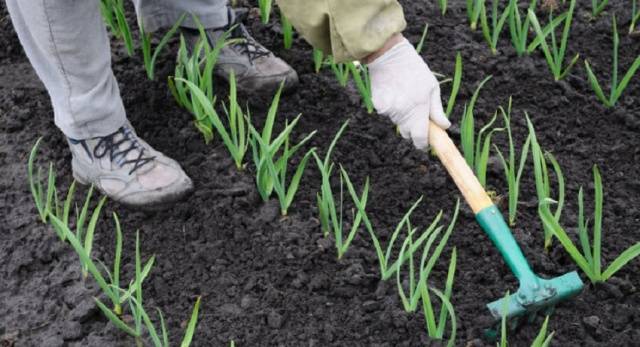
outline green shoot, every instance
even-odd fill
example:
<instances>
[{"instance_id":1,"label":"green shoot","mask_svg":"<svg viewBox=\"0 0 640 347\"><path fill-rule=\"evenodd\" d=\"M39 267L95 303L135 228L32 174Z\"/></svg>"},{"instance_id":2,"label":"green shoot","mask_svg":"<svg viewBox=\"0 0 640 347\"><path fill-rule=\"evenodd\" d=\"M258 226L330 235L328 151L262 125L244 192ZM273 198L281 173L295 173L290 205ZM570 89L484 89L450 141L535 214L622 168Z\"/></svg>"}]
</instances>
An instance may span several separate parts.
<instances>
[{"instance_id":1,"label":"green shoot","mask_svg":"<svg viewBox=\"0 0 640 347\"><path fill-rule=\"evenodd\" d=\"M507 347L507 326L506 319L508 311L509 304L511 299L509 291L507 291L506 298L506 299L503 304L502 310L501 329L501 337L499 346L502 347Z\"/></svg>"},{"instance_id":2,"label":"green shoot","mask_svg":"<svg viewBox=\"0 0 640 347\"><path fill-rule=\"evenodd\" d=\"M406 253L408 258L407 260L409 264L408 276L409 296L407 298L401 278L402 268L401 266L396 272L396 284L403 307L406 312L413 312L417 307L418 301L420 298L420 292L418 287L422 282L418 281L416 285L415 273L414 254L413 252ZM413 241L413 235L418 229L411 226L410 220L408 220L406 224L407 230L407 236L399 252L398 258L401 259L405 256L405 250L408 245L411 248ZM442 228L440 226L434 234L433 232L438 223L435 220L424 232L424 234L431 235L438 235ZM423 252L423 259L425 259L428 254L425 245L425 249ZM421 264L419 271L420 275L423 272L424 264ZM437 215L437 220L438 222L442 214L441 213Z\"/></svg>"},{"instance_id":3,"label":"green shoot","mask_svg":"<svg viewBox=\"0 0 640 347\"><path fill-rule=\"evenodd\" d=\"M438 4L441 10L441 14L443 17L446 13L447 7L447 0L438 0Z\"/></svg>"},{"instance_id":4,"label":"green shoot","mask_svg":"<svg viewBox=\"0 0 640 347\"><path fill-rule=\"evenodd\" d=\"M161 328L162 338L162 343L163 345L168 347L169 345L169 340L165 322L163 315L160 309L156 308L157 311L159 316ZM200 297L201 296L199 296L194 307L194 311L196 311L199 309ZM192 319L194 319L193 316L192 314Z\"/></svg>"},{"instance_id":5,"label":"green shoot","mask_svg":"<svg viewBox=\"0 0 640 347\"><path fill-rule=\"evenodd\" d=\"M539 214L541 219L544 224L554 235L560 242L570 256L593 283L602 282L606 281L629 262L640 255L640 242L638 242L624 251L607 267L605 271L601 271L601 251L603 208L603 188L601 176L596 165L593 169L595 198L593 221L592 230L593 228L592 245L589 244L588 227L589 222L585 220L584 213L583 188L580 189L578 199L579 206L578 229L578 234L580 242L581 250L576 247L569 236L550 211L549 206L553 201L549 199L541 202L539 206Z\"/></svg>"},{"instance_id":6,"label":"green shoot","mask_svg":"<svg viewBox=\"0 0 640 347\"><path fill-rule=\"evenodd\" d=\"M327 56L328 63L335 75L338 82L341 87L346 87L349 80L349 73L350 71L347 64L343 63L336 63L332 56Z\"/></svg>"},{"instance_id":7,"label":"green shoot","mask_svg":"<svg viewBox=\"0 0 640 347\"><path fill-rule=\"evenodd\" d=\"M596 17L600 15L608 4L610 0L591 0L592 8L592 17Z\"/></svg>"},{"instance_id":8,"label":"green shoot","mask_svg":"<svg viewBox=\"0 0 640 347\"><path fill-rule=\"evenodd\" d=\"M497 117L497 111L491 121L478 131L475 154L475 171L481 184L486 187L487 168L492 137L495 132L499 132L505 130L502 128L498 128L490 129Z\"/></svg>"},{"instance_id":9,"label":"green shoot","mask_svg":"<svg viewBox=\"0 0 640 347\"><path fill-rule=\"evenodd\" d=\"M283 35L284 48L289 50L292 46L293 42L293 27L290 21L287 19L282 11L280 11L280 16Z\"/></svg>"},{"instance_id":10,"label":"green shoot","mask_svg":"<svg viewBox=\"0 0 640 347\"><path fill-rule=\"evenodd\" d=\"M431 248L435 241L442 231L443 227L438 225L442 215L441 211L429 226L425 230L421 235L428 237L423 249L419 270L419 277L417 283L415 278L414 253L411 251L413 243L413 235L418 229L411 226L410 219L406 222L407 232L407 236L400 250L398 258L403 259L406 254L409 269L408 271L409 295L406 294L401 280L402 263L396 273L396 283L399 295L405 311L412 312L416 310L421 296L420 286L426 286L430 273L438 260L452 232L456 222L459 208L459 202L456 207L452 221L430 256ZM437 329L435 321L435 317L426 320L430 336L437 335ZM455 262L455 250L452 256L452 262ZM430 298L424 298L423 301L428 301ZM455 271L455 266L453 266L453 272ZM449 274L453 278L453 273Z\"/></svg>"},{"instance_id":11,"label":"green shoot","mask_svg":"<svg viewBox=\"0 0 640 347\"><path fill-rule=\"evenodd\" d=\"M313 49L313 53L314 71L317 73L319 73L323 65L324 61L324 52L318 49Z\"/></svg>"},{"instance_id":12,"label":"green shoot","mask_svg":"<svg viewBox=\"0 0 640 347\"><path fill-rule=\"evenodd\" d=\"M544 27L542 29L543 36L535 36L531 42L527 47L526 52L527 54L531 54L540 46L542 41L546 39L547 36L554 31L561 24L565 21L569 13L565 12L555 17L552 18L548 24ZM530 22L528 14L527 14L526 19ZM534 13L536 8L533 8Z\"/></svg>"},{"instance_id":13,"label":"green shoot","mask_svg":"<svg viewBox=\"0 0 640 347\"><path fill-rule=\"evenodd\" d=\"M454 308L450 301L450 292L448 298L447 294L440 291L432 287L428 287L429 290L435 294L441 300L442 304L440 319L437 329L439 336L433 336L428 332L432 338L442 339L444 329L446 322L447 315L451 314L451 331L449 339L446 346L451 347L455 346L457 326L457 322ZM429 305L425 304L425 300L423 299L423 308L427 324L429 324L429 320L435 317L433 313L432 306L429 299ZM427 289L427 284L420 286L423 298L430 298ZM453 273L450 266L448 277ZM455 264L452 254L452 264ZM455 265L452 266L455 272ZM441 318L444 317L444 322ZM443 316L443 312L446 314Z\"/></svg>"},{"instance_id":14,"label":"green shoot","mask_svg":"<svg viewBox=\"0 0 640 347\"><path fill-rule=\"evenodd\" d=\"M162 332L162 340L158 335L142 304L142 284L152 267L156 257L152 256L142 268L140 256L139 233L136 234L135 279L130 283L128 290L123 290L120 286L120 272L122 252L122 232L118 214L112 213L115 225L115 251L112 270L99 260L94 261L91 256L94 232L106 197L102 198L91 214L90 220L86 232L83 232L85 220L88 214L88 206L92 196L93 187L90 188L82 210L78 215L76 223L77 232L72 232L68 223L68 212L62 213L62 210L56 208L56 212L49 210L46 220L49 221L58 235L63 235L62 239L67 241L79 257L85 278L90 274L98 286L111 303L111 309L97 298L93 298L97 307L117 328L134 337L138 346L144 345L142 340L143 332L143 321L155 347L169 347L166 327L161 312L157 310L160 317ZM200 299L198 299L184 338L182 346L188 346L191 341L197 318L197 313ZM122 304L128 301L135 326L130 326L122 320L123 313ZM69 211L75 189L75 182L70 188L65 204L64 210ZM103 271L99 269L99 264Z\"/></svg>"},{"instance_id":15,"label":"green shoot","mask_svg":"<svg viewBox=\"0 0 640 347\"><path fill-rule=\"evenodd\" d=\"M424 242L429 235L423 234L414 241L406 251L403 257L399 257L392 263L390 263L394 245L402 229L409 223L409 219L412 213L417 207L422 200L421 196L402 218L391 235L386 251L383 251L381 244L373 229L373 227L365 211L365 207L360 201L354 200L357 209L362 215L362 219L374 245L379 262L381 279L385 281L392 277L400 267ZM441 213L435 218L439 220Z\"/></svg>"},{"instance_id":16,"label":"green shoot","mask_svg":"<svg viewBox=\"0 0 640 347\"><path fill-rule=\"evenodd\" d=\"M155 64L158 57L163 48L165 47L169 40L176 32L186 16L185 12L161 39L152 53L151 40L151 34L144 32L144 25L140 19L139 27L140 35L142 42L141 46L142 46L144 66L147 73L147 77L151 80L153 80L155 76L154 72L155 70Z\"/></svg>"},{"instance_id":17,"label":"green shoot","mask_svg":"<svg viewBox=\"0 0 640 347\"><path fill-rule=\"evenodd\" d=\"M640 12L638 8L638 4L639 0L631 0L632 2L632 11L630 24L628 32L630 34L634 33L638 22L640 19Z\"/></svg>"},{"instance_id":18,"label":"green shoot","mask_svg":"<svg viewBox=\"0 0 640 347\"><path fill-rule=\"evenodd\" d=\"M87 254L91 256L92 249L95 229L101 210L103 206L106 201L106 196L99 201L97 207L93 211L88 225L84 239L84 249ZM82 269L82 274L85 279L88 277L88 273L87 264L83 264Z\"/></svg>"},{"instance_id":19,"label":"green shoot","mask_svg":"<svg viewBox=\"0 0 640 347\"><path fill-rule=\"evenodd\" d=\"M364 208L356 213L353 218L352 225L345 239L343 233L343 185L346 183L349 192L355 204L366 208L369 188L369 179L366 180L360 197L357 193L346 171L341 165L340 170L340 191L339 208L337 205L331 186L331 176L334 165L330 158L337 141L348 125L348 120L342 126L331 143L323 161L316 153L312 153L315 159L322 176L322 183L320 191L317 195L317 199L321 228L325 237L333 230L334 234L338 258L341 259L348 249L356 234L362 221L362 215L364 212Z\"/></svg>"},{"instance_id":20,"label":"green shoot","mask_svg":"<svg viewBox=\"0 0 640 347\"><path fill-rule=\"evenodd\" d=\"M131 296L128 297L130 307L134 322L134 328L125 325L126 328L135 333L136 341L136 346L143 346L142 336L143 334L142 328L145 327L152 342L155 347L169 347L169 342L167 330L163 315L160 309L156 309L160 322L160 334L151 320L143 304L142 284L148 273L155 257L152 256L144 268L142 266L139 237L139 232L136 232L135 255L135 279L130 288L135 293L135 297ZM186 347L191 344L195 330L201 300L199 296L194 306L181 346ZM125 323L118 323L112 320L112 321L118 328Z\"/></svg>"},{"instance_id":21,"label":"green shoot","mask_svg":"<svg viewBox=\"0 0 640 347\"><path fill-rule=\"evenodd\" d=\"M42 170L38 167L37 176L34 177L34 163L40 143L42 139L40 137L34 145L30 153L27 166L30 189L39 215L42 222L46 224L50 215L57 217L64 225L69 225L69 218L76 188L76 182L74 181L69 188L62 208L60 208L56 186L56 177L52 162L49 165L46 196L41 182ZM79 214L76 208L76 236L79 240L83 240L83 230L87 215L93 191L93 186L90 186L82 209ZM95 228L95 220L89 227L89 236L85 238L85 245L88 245L89 254L91 248L93 228ZM66 241L66 235L57 228L53 228L62 241ZM97 207L102 208L103 200ZM94 219L98 216L94 210Z\"/></svg>"},{"instance_id":22,"label":"green shoot","mask_svg":"<svg viewBox=\"0 0 640 347\"><path fill-rule=\"evenodd\" d=\"M198 86L191 82L180 78L175 80L184 83L188 87L193 99L193 105L199 105L193 110L197 112L202 112L202 114L196 114L196 119L202 119L206 117L217 131L235 163L238 170L244 169L244 158L248 149L249 141L249 131L246 129L250 120L247 112L246 118L237 100L237 90L234 73L231 71L229 79L230 88L229 99L229 107L225 106L225 112L229 129L227 129L215 109L212 102L202 90Z\"/></svg>"},{"instance_id":23,"label":"green shoot","mask_svg":"<svg viewBox=\"0 0 640 347\"><path fill-rule=\"evenodd\" d=\"M98 298L94 297L94 301L99 309L106 317L115 327L133 337L137 340L141 337L140 332L137 331L128 326L121 318L108 308L105 304L101 302Z\"/></svg>"},{"instance_id":24,"label":"green shoot","mask_svg":"<svg viewBox=\"0 0 640 347\"><path fill-rule=\"evenodd\" d=\"M540 330L536 338L533 342L531 346L532 347L547 347L549 346L554 335L554 331L553 333L547 335L547 330L549 318L547 315Z\"/></svg>"},{"instance_id":25,"label":"green shoot","mask_svg":"<svg viewBox=\"0 0 640 347\"><path fill-rule=\"evenodd\" d=\"M187 347L191 344L195 330L198 318L198 313L200 305L201 299L199 295L194 306L190 320L187 326L186 332L181 344L181 347ZM168 347L168 343L166 346Z\"/></svg>"},{"instance_id":26,"label":"green shoot","mask_svg":"<svg viewBox=\"0 0 640 347\"><path fill-rule=\"evenodd\" d=\"M63 223L64 223L69 226L69 218L73 201L75 194L76 185L76 181L74 180L69 188L63 207L62 213L57 213L58 218L62 219Z\"/></svg>"},{"instance_id":27,"label":"green shoot","mask_svg":"<svg viewBox=\"0 0 640 347\"><path fill-rule=\"evenodd\" d=\"M457 261L457 248L453 247L451 254L450 261L445 284L445 290L444 295L445 301L449 301L451 297L452 293ZM433 327L436 326L436 331L435 336L441 338L443 337L444 330L448 316L450 313L452 318L452 336L456 335L455 334L455 314L453 309L451 305L445 305L445 309L441 309L439 320L437 325L429 324Z\"/></svg>"},{"instance_id":28,"label":"green shoot","mask_svg":"<svg viewBox=\"0 0 640 347\"><path fill-rule=\"evenodd\" d=\"M362 221L362 212L358 211L353 218L353 222L346 239L343 240L343 210L342 194L343 184L344 181L353 200L357 202L360 206L366 207L369 190L369 178L366 179L360 198L357 193L347 173L341 165L340 168L340 172L341 176L340 183L340 213L338 218L335 205L331 200L329 209L330 213L330 219L333 225L332 228L334 230L336 246L339 260L345 254L359 228Z\"/></svg>"},{"instance_id":29,"label":"green shoot","mask_svg":"<svg viewBox=\"0 0 640 347\"><path fill-rule=\"evenodd\" d=\"M120 267L122 252L122 235L121 226L117 215L114 211L113 216L114 220L116 229L116 246L115 250L112 277L112 288L120 288ZM120 297L119 289L114 292L116 300L113 311L118 315L122 315L122 310L119 295Z\"/></svg>"},{"instance_id":30,"label":"green shoot","mask_svg":"<svg viewBox=\"0 0 640 347\"><path fill-rule=\"evenodd\" d=\"M313 148L306 152L296 169L296 170L289 183L287 183L287 164L292 155L297 149L291 151L289 144L289 140L287 136L283 153L281 159L283 164L276 166L272 160L266 160L267 167L272 178L274 190L279 200L281 207L281 216L287 216L289 208L292 203L299 186L300 181L304 172L307 163L315 149ZM315 133L315 131L311 134L300 143L298 145L302 144L312 137ZM261 142L259 138L257 142Z\"/></svg>"},{"instance_id":31,"label":"green shoot","mask_svg":"<svg viewBox=\"0 0 640 347\"><path fill-rule=\"evenodd\" d=\"M65 226L62 221L52 214L49 215L52 225L59 233L63 233L68 241L80 258L82 264L92 276L102 291L111 301L114 309L120 308L121 298L118 292L120 288L114 288L114 284L109 282L102 274L81 242L69 228L66 224Z\"/></svg>"},{"instance_id":32,"label":"green shoot","mask_svg":"<svg viewBox=\"0 0 640 347\"><path fill-rule=\"evenodd\" d=\"M117 32L121 33L125 46L128 55L131 56L134 54L134 45L130 27L127 21L124 13L124 9L123 0L110 0L112 4L113 13L115 14L116 23L118 27Z\"/></svg>"},{"instance_id":33,"label":"green shoot","mask_svg":"<svg viewBox=\"0 0 640 347\"><path fill-rule=\"evenodd\" d=\"M477 28L477 24L480 17L481 13L484 9L485 3L486 0L466 0L466 6L468 18L470 22L471 29L475 31Z\"/></svg>"},{"instance_id":34,"label":"green shoot","mask_svg":"<svg viewBox=\"0 0 640 347\"><path fill-rule=\"evenodd\" d=\"M498 147L494 145L494 147L499 157L502 164L507 182L509 197L508 207L509 211L509 224L514 227L516 218L518 201L519 201L519 188L522 175L528 156L531 140L528 136L522 148L519 164L517 164L516 159L515 148L511 128L511 119L512 99L510 96L507 112L500 106L500 111L503 117L507 133L509 150L507 160ZM516 171L516 165L518 166Z\"/></svg>"},{"instance_id":35,"label":"green shoot","mask_svg":"<svg viewBox=\"0 0 640 347\"><path fill-rule=\"evenodd\" d=\"M551 198L551 183L548 171L547 160L551 163L558 183L557 196L558 203L554 215L554 219L559 223L564 204L565 188L564 177L561 169L557 161L551 153L544 154L538 142L534 127L527 114L526 116L529 132L529 136L531 143L531 148L534 170L535 185L539 203ZM544 236L544 247L547 251L551 244L553 233L543 222Z\"/></svg>"},{"instance_id":36,"label":"green shoot","mask_svg":"<svg viewBox=\"0 0 640 347\"><path fill-rule=\"evenodd\" d=\"M83 240L84 228L85 222L86 222L89 210L89 206L93 193L93 186L91 186L88 191L82 208L79 214L76 210L77 219L76 224L76 236L79 240Z\"/></svg>"},{"instance_id":37,"label":"green shoot","mask_svg":"<svg viewBox=\"0 0 640 347\"><path fill-rule=\"evenodd\" d=\"M563 79L578 60L580 54L576 54L565 67L563 67L565 58L567 43L572 22L575 5L575 0L571 0L569 9L566 13L567 15L564 21L564 26L559 46L558 47L556 34L553 25L548 36L551 36L551 48L547 42L547 35L545 35L535 14L530 8L528 11L528 17L540 41L541 50L543 51L548 65L556 81ZM553 23L553 18L550 13L550 23Z\"/></svg>"},{"instance_id":38,"label":"green shoot","mask_svg":"<svg viewBox=\"0 0 640 347\"><path fill-rule=\"evenodd\" d=\"M122 33L120 32L120 28L117 22L114 11L115 1L113 0L100 0L100 5L99 3L100 11L101 15L106 26L108 30L112 33L114 37L119 38L121 37Z\"/></svg>"},{"instance_id":39,"label":"green shoot","mask_svg":"<svg viewBox=\"0 0 640 347\"><path fill-rule=\"evenodd\" d=\"M300 114L291 123L286 124L285 129L273 140L272 133L283 84L282 84L274 97L266 118L262 133L260 133L249 123L249 128L252 135L250 142L256 169L256 182L259 193L263 201L267 201L275 189L281 206L281 215L286 216L289 208L298 189L300 181L308 160L314 151L313 147L304 155L289 183L287 183L287 167L294 154L315 135L315 131L308 135L301 141L293 147L289 147L289 136L300 118Z\"/></svg>"},{"instance_id":40,"label":"green shoot","mask_svg":"<svg viewBox=\"0 0 640 347\"><path fill-rule=\"evenodd\" d=\"M334 137L328 148L323 161L320 159L316 152L313 154L322 178L322 182L320 192L316 194L317 199L319 218L321 225L321 229L325 237L327 237L331 231L335 219L331 220L333 213L332 211L335 207L335 201L330 183L331 175L333 170L334 164L331 160L331 155L336 144L350 121L346 120Z\"/></svg>"},{"instance_id":41,"label":"green shoot","mask_svg":"<svg viewBox=\"0 0 640 347\"><path fill-rule=\"evenodd\" d=\"M511 40L518 56L522 56L527 50L527 44L530 25L530 19L526 14L523 19L520 13L517 0L510 0L509 9L510 7L509 25ZM531 0L529 7L530 10L535 11L537 3L537 0Z\"/></svg>"},{"instance_id":42,"label":"green shoot","mask_svg":"<svg viewBox=\"0 0 640 347\"><path fill-rule=\"evenodd\" d=\"M136 231L135 252L135 306L131 304L132 310L136 330L141 334L143 316L142 312L144 312L143 306L142 287L142 274L141 255L139 241L139 231Z\"/></svg>"},{"instance_id":43,"label":"green shoot","mask_svg":"<svg viewBox=\"0 0 640 347\"><path fill-rule=\"evenodd\" d=\"M503 131L502 127L489 130L497 118L497 112L493 117L478 133L476 138L475 132L474 109L477 98L481 89L492 76L487 76L479 85L475 91L469 104L465 109L461 122L461 143L465 159L470 167L474 168L480 182L484 186L486 186L486 174L492 135L497 131Z\"/></svg>"},{"instance_id":44,"label":"green shoot","mask_svg":"<svg viewBox=\"0 0 640 347\"><path fill-rule=\"evenodd\" d=\"M608 97L605 96L603 90L588 61L585 59L585 66L588 76L589 81L598 98L605 106L609 108L615 105L621 95L628 85L631 79L640 67L640 56L637 57L630 68L618 84L618 56L619 38L615 14L612 19L613 33L613 68L610 86L610 93Z\"/></svg>"},{"instance_id":45,"label":"green shoot","mask_svg":"<svg viewBox=\"0 0 640 347\"><path fill-rule=\"evenodd\" d=\"M42 173L41 168L38 168L37 175L34 177L34 164L38 149L43 137L40 137L35 143L30 152L27 168L28 172L28 177L30 188L39 216L43 223L47 224L47 216L52 212L53 200L55 193L55 173L53 167L53 163L50 163L49 168L47 191L45 195L41 181Z\"/></svg>"},{"instance_id":46,"label":"green shoot","mask_svg":"<svg viewBox=\"0 0 640 347\"><path fill-rule=\"evenodd\" d=\"M473 94L469 104L465 106L460 126L461 136L461 144L464 156L467 163L471 168L475 167L474 163L475 163L474 157L475 153L475 141L474 108L480 91L486 82L492 78L492 76L488 76L479 84Z\"/></svg>"},{"instance_id":47,"label":"green shoot","mask_svg":"<svg viewBox=\"0 0 640 347\"><path fill-rule=\"evenodd\" d=\"M447 105L446 110L446 114L447 118L449 118L454 108L461 83L462 73L462 60L460 52L457 52L456 57L455 63L453 80L451 92Z\"/></svg>"},{"instance_id":48,"label":"green shoot","mask_svg":"<svg viewBox=\"0 0 640 347\"><path fill-rule=\"evenodd\" d=\"M481 12L481 24L482 32L486 42L489 44L492 54L496 56L497 50L497 46L498 40L508 17L512 12L511 6L514 6L514 2L510 2L500 15L499 13L498 6L498 0L492 0L491 26L489 25L485 5L483 4Z\"/></svg>"},{"instance_id":49,"label":"green shoot","mask_svg":"<svg viewBox=\"0 0 640 347\"><path fill-rule=\"evenodd\" d=\"M497 345L497 347L508 347L507 332L507 323L506 319L509 305L511 298L510 294L511 293L507 292L506 297L502 310L503 312L500 327L501 332L500 335L500 341ZM547 315L540 330L534 341L532 342L531 347L547 347L549 346L555 332L553 332L547 336L547 329L549 318Z\"/></svg>"},{"instance_id":50,"label":"green shoot","mask_svg":"<svg viewBox=\"0 0 640 347\"><path fill-rule=\"evenodd\" d=\"M352 62L346 64L353 77L355 85L361 96L368 113L371 114L374 109L372 98L371 83L368 71L366 65L357 64Z\"/></svg>"},{"instance_id":51,"label":"green shoot","mask_svg":"<svg viewBox=\"0 0 640 347\"><path fill-rule=\"evenodd\" d=\"M259 9L261 20L263 24L267 24L269 21L271 12L272 4L272 0L258 0Z\"/></svg>"},{"instance_id":52,"label":"green shoot","mask_svg":"<svg viewBox=\"0 0 640 347\"><path fill-rule=\"evenodd\" d=\"M354 200L356 207L361 214L366 228L371 237L378 257L380 269L381 279L386 281L397 271L401 264L409 258L409 255L414 253L426 239L427 235L422 235L414 242L412 244L404 258L398 258L394 263L390 264L391 257L395 242L398 237L400 232L407 223L410 216L415 209L422 200L421 196L408 211L398 224L391 236L385 252L383 251L378 238L374 231L371 223L366 213L365 208L360 201Z\"/></svg>"},{"instance_id":53,"label":"green shoot","mask_svg":"<svg viewBox=\"0 0 640 347\"><path fill-rule=\"evenodd\" d=\"M429 27L428 23L426 23L422 33L421 38L420 40L416 46L416 50L419 55L422 51L424 46L424 43L428 33L428 29ZM443 0L439 0L441 1Z\"/></svg>"},{"instance_id":54,"label":"green shoot","mask_svg":"<svg viewBox=\"0 0 640 347\"><path fill-rule=\"evenodd\" d=\"M100 11L107 27L116 38L122 38L124 42L128 55L132 56L134 52L134 45L130 27L125 17L124 10L123 0L100 0Z\"/></svg>"},{"instance_id":55,"label":"green shoot","mask_svg":"<svg viewBox=\"0 0 640 347\"><path fill-rule=\"evenodd\" d=\"M179 105L189 111L195 118L194 123L197 128L203 135L207 144L213 139L213 129L214 125L212 119L202 106L207 104L200 102L198 98L193 95L191 90L183 80L186 80L192 83L200 89L211 103L215 102L215 98L213 84L213 70L218 58L220 52L223 47L235 41L236 40L228 40L229 31L225 32L215 44L213 48L210 47L207 37L201 24L194 18L199 27L200 37L195 46L191 55L189 55L185 39L181 35L180 42L180 47L178 51L178 61L175 68L174 76L169 78L168 82L170 90Z\"/></svg>"}]
</instances>

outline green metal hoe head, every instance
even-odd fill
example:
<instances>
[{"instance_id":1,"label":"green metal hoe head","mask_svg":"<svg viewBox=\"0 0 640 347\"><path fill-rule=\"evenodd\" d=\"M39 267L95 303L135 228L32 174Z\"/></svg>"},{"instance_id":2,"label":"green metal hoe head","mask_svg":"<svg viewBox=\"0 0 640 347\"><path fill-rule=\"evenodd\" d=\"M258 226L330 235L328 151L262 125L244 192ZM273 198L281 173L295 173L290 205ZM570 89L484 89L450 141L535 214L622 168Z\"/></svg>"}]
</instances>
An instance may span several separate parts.
<instances>
[{"instance_id":1,"label":"green metal hoe head","mask_svg":"<svg viewBox=\"0 0 640 347\"><path fill-rule=\"evenodd\" d=\"M537 277L526 279L520 281L520 287L516 293L487 304L492 316L497 320L501 320L504 315L508 321L514 318L533 314L542 311L547 314L551 312L555 305L560 302L568 299L580 293L583 287L583 282L575 271L563 275L549 280Z\"/></svg>"}]
</instances>

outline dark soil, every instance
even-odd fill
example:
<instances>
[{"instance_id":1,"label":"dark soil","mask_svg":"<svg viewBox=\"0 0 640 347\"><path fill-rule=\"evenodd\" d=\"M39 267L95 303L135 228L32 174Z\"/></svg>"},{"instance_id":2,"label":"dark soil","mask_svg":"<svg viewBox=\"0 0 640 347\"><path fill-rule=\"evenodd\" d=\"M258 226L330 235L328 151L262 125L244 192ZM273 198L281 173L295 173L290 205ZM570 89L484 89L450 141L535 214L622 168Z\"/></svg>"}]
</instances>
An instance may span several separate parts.
<instances>
[{"instance_id":1,"label":"dark soil","mask_svg":"<svg viewBox=\"0 0 640 347\"><path fill-rule=\"evenodd\" d=\"M279 218L277 202L261 203L253 182L253 168L238 174L219 140L207 146L191 122L191 115L176 106L164 82L173 69L174 54L167 50L158 62L158 81L147 81L140 57L128 58L120 42L113 42L113 63L130 119L140 135L159 150L178 160L196 183L195 193L169 210L155 213L134 212L109 201L97 232L94 256L110 264L113 252L112 210L118 213L125 228L125 280L130 278L136 228L140 230L144 259L156 254L156 264L145 286L146 303L164 310L174 345L178 343L196 297L201 294L203 303L194 346L224 346L232 339L240 346L414 346L430 344L421 313L406 314L399 301L394 281L380 282L377 258L367 233L361 230L344 259L338 261L331 240L323 239L316 216L315 196L320 180L317 170L310 165L288 219ZM588 201L592 201L591 165L598 164L605 183L603 255L605 265L640 238L640 179L640 75L633 79L616 108L603 109L590 89L581 61L564 81L555 83L541 54L518 58L504 33L497 56L492 56L480 33L469 30L463 1L451 1L446 17L441 17L434 1L403 2L409 26L405 34L416 43L426 20L431 24L423 56L434 70L451 76L456 52L460 51L464 60L463 85L453 121L458 123L462 109L478 82L488 75L494 75L481 94L476 109L479 122L485 122L513 94L515 115L513 120L517 146L525 140L525 110L535 123L541 144L559 159L567 179L568 201L562 224L576 226L578 186L585 185ZM48 96L27 62L4 7L0 11L0 346L130 346L134 342L111 326L94 306L91 296L97 292L91 281L82 282L76 255L39 221L26 183L27 153L38 137L45 137L39 158L55 163L61 188L71 183L70 158L63 135L55 128ZM345 166L358 186L370 176L372 187L367 210L377 232L386 237L419 195L426 198L413 215L413 225L426 226L442 208L448 222L459 193L436 159L415 150L396 135L389 121L365 113L353 88L340 89L329 70L313 73L310 47L298 38L292 50L283 50L278 24L264 26L252 17L247 22L257 38L298 69L301 82L297 91L283 97L279 121L304 113L295 133L297 138L318 129L312 143L322 153L342 123L350 118L350 127L336 148L334 159ZM604 285L587 285L579 296L558 306L549 323L555 346L632 346L640 342L640 261L635 260ZM492 345L481 338L488 318L485 304L517 288L515 280L465 205L441 263L435 268L434 285L441 287L452 245L458 248L458 264L453 299L458 319L458 345ZM630 13L627 2L613 2L597 20L589 20L589 4L579 3L568 53L580 52L601 76L611 74L611 16L616 9L622 34L626 32ZM549 254L544 252L531 169L527 170L522 185L520 212L514 232L536 272L551 278L577 268L556 241ZM639 38L621 35L620 65L625 70L640 52ZM512 346L528 346L538 332L542 318L509 334ZM507 195L502 169L492 160L488 182L501 195ZM255 119L266 113L265 103L253 102L252 113ZM500 147L505 148L505 136L494 137ZM458 141L455 125L450 132Z\"/></svg>"}]
</instances>

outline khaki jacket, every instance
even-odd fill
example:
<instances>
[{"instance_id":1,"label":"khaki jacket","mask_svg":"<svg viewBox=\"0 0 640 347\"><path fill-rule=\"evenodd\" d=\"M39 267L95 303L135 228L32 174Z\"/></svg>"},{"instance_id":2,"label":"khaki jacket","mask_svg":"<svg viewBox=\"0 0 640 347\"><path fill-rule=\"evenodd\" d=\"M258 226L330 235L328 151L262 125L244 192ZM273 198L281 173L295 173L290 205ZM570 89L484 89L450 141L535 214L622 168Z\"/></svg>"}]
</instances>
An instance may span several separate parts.
<instances>
[{"instance_id":1,"label":"khaki jacket","mask_svg":"<svg viewBox=\"0 0 640 347\"><path fill-rule=\"evenodd\" d=\"M401 5L395 0L276 0L281 9L296 29L311 45L327 54L331 54L339 62L354 60L359 60L380 49L391 36L404 30L406 23Z\"/></svg>"}]
</instances>

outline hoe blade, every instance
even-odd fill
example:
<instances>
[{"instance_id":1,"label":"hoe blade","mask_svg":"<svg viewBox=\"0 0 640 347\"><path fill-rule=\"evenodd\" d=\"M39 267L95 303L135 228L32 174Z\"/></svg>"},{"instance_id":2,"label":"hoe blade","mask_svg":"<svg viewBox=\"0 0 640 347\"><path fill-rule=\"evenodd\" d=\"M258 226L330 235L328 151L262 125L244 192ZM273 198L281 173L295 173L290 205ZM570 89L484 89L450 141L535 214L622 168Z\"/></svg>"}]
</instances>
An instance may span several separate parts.
<instances>
[{"instance_id":1,"label":"hoe blade","mask_svg":"<svg viewBox=\"0 0 640 347\"><path fill-rule=\"evenodd\" d=\"M519 290L508 298L504 297L486 305L496 320L501 320L504 314L507 320L524 315L535 313L542 310L551 309L558 303L568 299L580 293L583 287L583 282L575 271L563 275L549 280L538 278L537 283L521 283ZM509 300L506 311L504 311L505 300Z\"/></svg>"}]
</instances>

